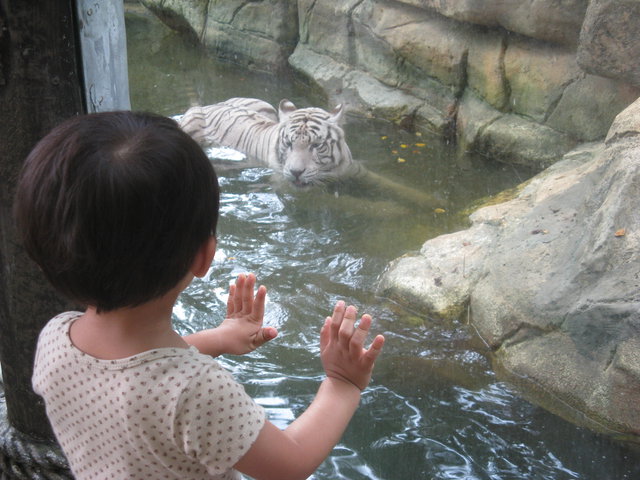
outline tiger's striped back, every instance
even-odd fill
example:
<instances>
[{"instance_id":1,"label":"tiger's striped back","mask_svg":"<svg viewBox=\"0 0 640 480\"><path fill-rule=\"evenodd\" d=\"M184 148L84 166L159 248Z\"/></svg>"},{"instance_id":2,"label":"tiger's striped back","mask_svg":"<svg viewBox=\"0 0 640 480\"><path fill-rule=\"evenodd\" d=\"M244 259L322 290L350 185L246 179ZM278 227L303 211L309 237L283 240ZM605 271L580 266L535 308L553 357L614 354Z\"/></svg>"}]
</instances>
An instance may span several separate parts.
<instances>
[{"instance_id":1,"label":"tiger's striped back","mask_svg":"<svg viewBox=\"0 0 640 480\"><path fill-rule=\"evenodd\" d=\"M198 106L190 108L179 120L180 127L202 146L217 145L233 148L243 153L248 157L273 168L276 164L276 154L275 149L279 127L277 113L271 105L261 100L248 98L232 98L222 102L207 106Z\"/></svg>"}]
</instances>

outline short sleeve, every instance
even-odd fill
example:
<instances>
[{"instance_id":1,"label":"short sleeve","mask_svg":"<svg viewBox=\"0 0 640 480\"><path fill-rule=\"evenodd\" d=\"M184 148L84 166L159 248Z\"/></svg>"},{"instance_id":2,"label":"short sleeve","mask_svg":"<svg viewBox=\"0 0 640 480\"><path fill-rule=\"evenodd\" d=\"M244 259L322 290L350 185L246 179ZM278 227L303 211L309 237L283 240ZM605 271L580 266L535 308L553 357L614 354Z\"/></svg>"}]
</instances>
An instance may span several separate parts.
<instances>
[{"instance_id":1,"label":"short sleeve","mask_svg":"<svg viewBox=\"0 0 640 480\"><path fill-rule=\"evenodd\" d=\"M177 405L174 420L174 437L177 444L182 446L183 451L204 466L211 475L219 475L231 469L249 449L256 439L265 422L265 411L245 391L242 385L236 382L232 376L216 362L203 367L199 375L194 375L184 390Z\"/></svg>"}]
</instances>

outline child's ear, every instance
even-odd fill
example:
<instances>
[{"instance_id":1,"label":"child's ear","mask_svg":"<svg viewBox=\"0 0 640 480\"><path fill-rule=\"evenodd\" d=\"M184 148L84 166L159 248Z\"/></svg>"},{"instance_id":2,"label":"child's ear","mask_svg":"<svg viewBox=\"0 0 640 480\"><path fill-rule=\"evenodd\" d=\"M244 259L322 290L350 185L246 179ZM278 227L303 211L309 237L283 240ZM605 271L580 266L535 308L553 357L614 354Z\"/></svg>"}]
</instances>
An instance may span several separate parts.
<instances>
[{"instance_id":1,"label":"child's ear","mask_svg":"<svg viewBox=\"0 0 640 480\"><path fill-rule=\"evenodd\" d=\"M195 257L191 269L192 274L197 277L203 277L207 272L213 260L216 250L217 242L215 237L211 236L201 247Z\"/></svg>"}]
</instances>

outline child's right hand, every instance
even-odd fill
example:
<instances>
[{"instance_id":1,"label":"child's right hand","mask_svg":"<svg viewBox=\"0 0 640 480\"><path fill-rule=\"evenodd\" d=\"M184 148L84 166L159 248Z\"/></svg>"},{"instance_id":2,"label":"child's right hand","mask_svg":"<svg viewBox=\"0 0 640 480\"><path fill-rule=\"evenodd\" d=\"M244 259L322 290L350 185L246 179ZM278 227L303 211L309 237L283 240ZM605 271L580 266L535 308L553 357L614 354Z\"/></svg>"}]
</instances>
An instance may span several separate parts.
<instances>
[{"instance_id":1,"label":"child's right hand","mask_svg":"<svg viewBox=\"0 0 640 480\"><path fill-rule=\"evenodd\" d=\"M384 338L381 334L376 336L368 349L363 348L370 328L372 319L369 315L362 315L360 322L356 326L356 316L357 312L354 306L346 307L344 301L339 301L335 306L332 317L327 317L321 331L320 346L322 363L327 377L335 378L352 384L363 391L370 381L374 363L384 344Z\"/></svg>"}]
</instances>

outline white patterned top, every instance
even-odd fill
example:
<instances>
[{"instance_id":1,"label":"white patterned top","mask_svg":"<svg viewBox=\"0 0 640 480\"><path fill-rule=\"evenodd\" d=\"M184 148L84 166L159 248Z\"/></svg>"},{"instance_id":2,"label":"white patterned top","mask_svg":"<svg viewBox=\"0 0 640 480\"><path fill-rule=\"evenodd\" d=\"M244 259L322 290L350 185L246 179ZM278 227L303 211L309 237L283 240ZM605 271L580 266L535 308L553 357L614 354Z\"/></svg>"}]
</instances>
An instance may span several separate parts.
<instances>
[{"instance_id":1,"label":"white patterned top","mask_svg":"<svg viewBox=\"0 0 640 480\"><path fill-rule=\"evenodd\" d=\"M43 397L53 430L77 479L226 479L242 478L232 467L246 453L257 437L265 421L265 411L248 396L241 385L213 358L199 353L196 348L162 348L115 360L102 360L83 353L72 344L69 334L70 325L82 313L69 311L51 319L40 334L34 367L33 390Z\"/></svg>"}]
</instances>

